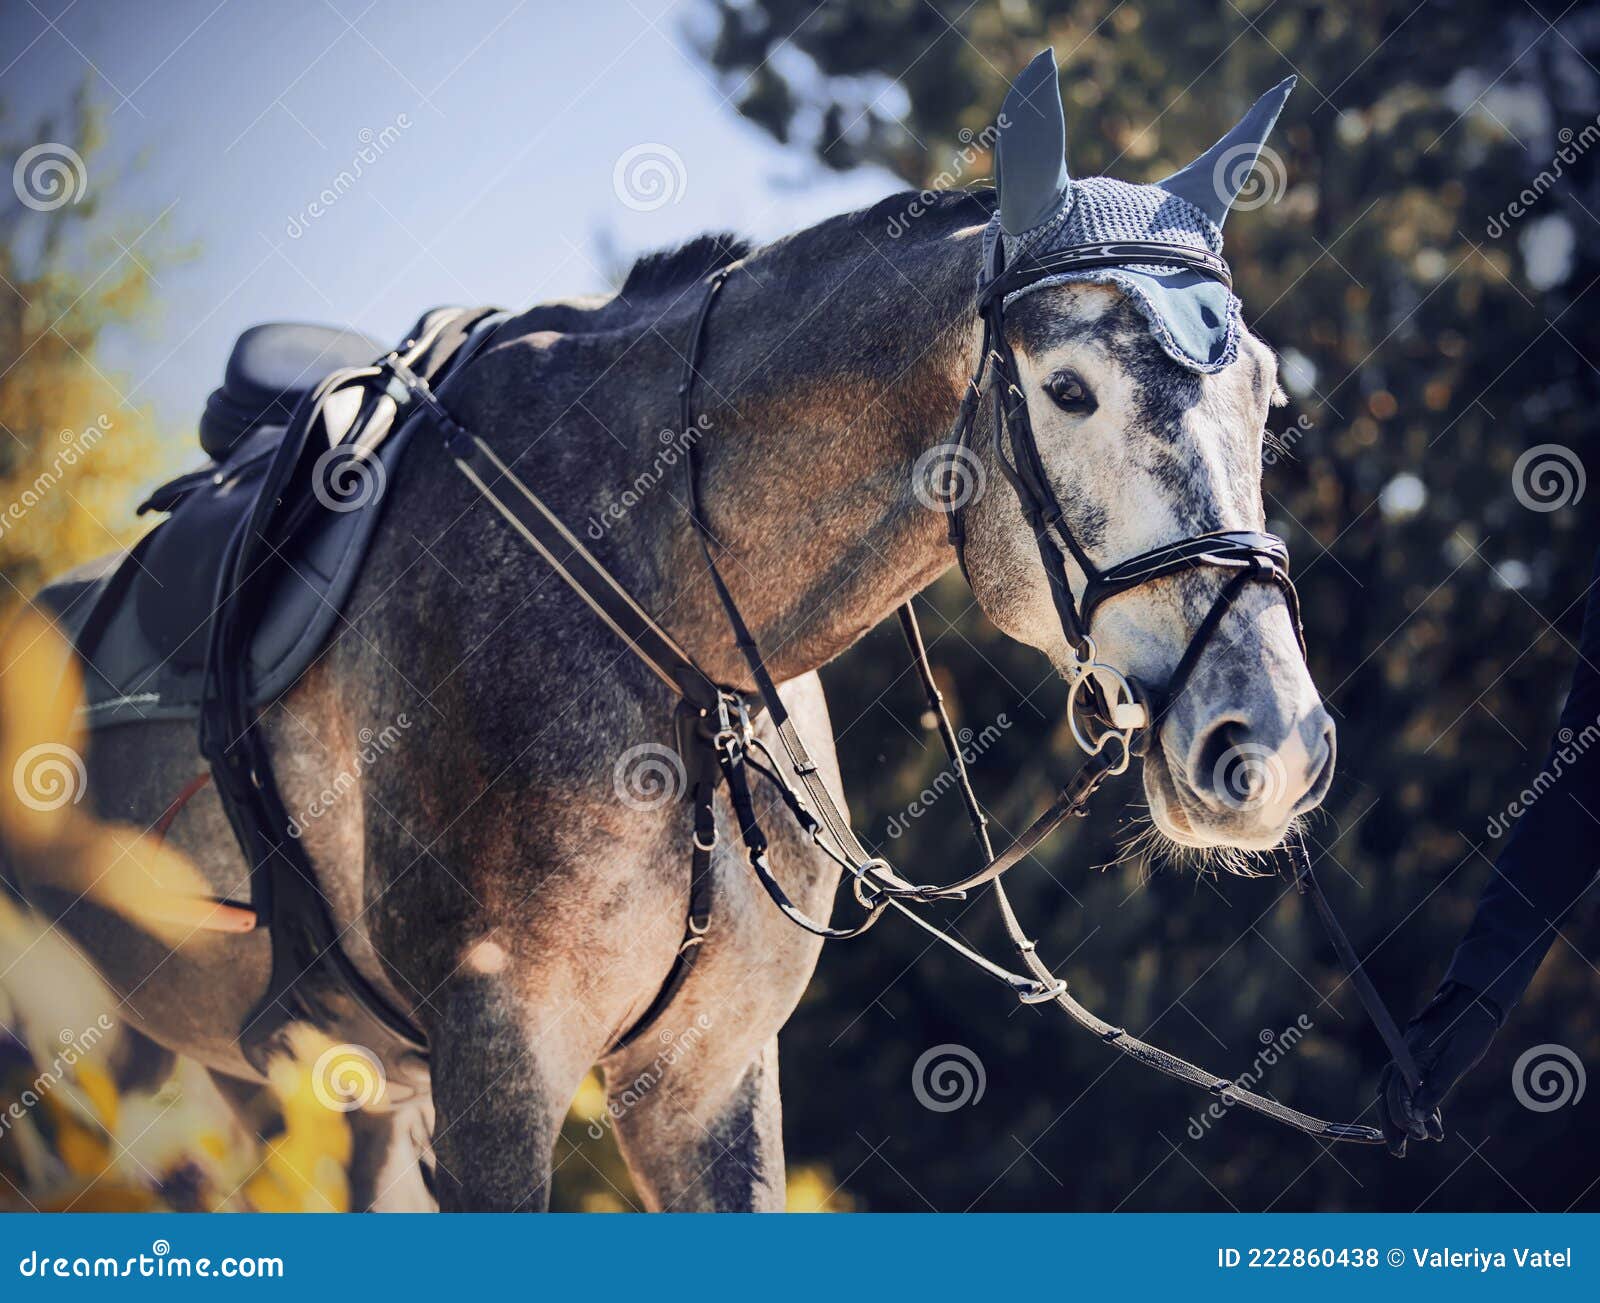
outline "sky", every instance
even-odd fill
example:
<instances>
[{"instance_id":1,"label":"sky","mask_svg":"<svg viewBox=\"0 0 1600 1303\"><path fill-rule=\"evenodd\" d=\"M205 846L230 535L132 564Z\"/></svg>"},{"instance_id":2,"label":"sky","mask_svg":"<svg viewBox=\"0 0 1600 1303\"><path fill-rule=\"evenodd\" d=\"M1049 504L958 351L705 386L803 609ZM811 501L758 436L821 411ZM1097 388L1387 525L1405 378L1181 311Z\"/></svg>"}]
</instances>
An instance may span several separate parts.
<instances>
[{"instance_id":1,"label":"sky","mask_svg":"<svg viewBox=\"0 0 1600 1303\"><path fill-rule=\"evenodd\" d=\"M306 320L353 326L391 343L427 308L446 303L518 307L604 287L619 258L672 244L712 228L768 239L900 189L888 174L866 168L841 177L741 120L732 107L739 83L715 79L695 50L713 28L709 0L275 0L6 0L0 7L0 101L7 140L46 142L72 92L85 85L106 114L107 146L89 160L86 189L101 201L100 225L128 246L99 258L146 261L157 278L156 315L110 340L104 354L136 404L152 404L163 423L189 433L239 331L261 320ZM194 258L173 266L171 255L192 246Z\"/></svg>"}]
</instances>

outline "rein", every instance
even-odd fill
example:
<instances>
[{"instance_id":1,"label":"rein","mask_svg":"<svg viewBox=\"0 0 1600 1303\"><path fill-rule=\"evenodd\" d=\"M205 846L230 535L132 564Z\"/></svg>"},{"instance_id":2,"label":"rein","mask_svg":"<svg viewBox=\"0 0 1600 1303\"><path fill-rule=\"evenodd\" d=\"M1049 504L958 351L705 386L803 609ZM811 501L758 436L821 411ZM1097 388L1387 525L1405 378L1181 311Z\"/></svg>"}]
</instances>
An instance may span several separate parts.
<instances>
[{"instance_id":1,"label":"rein","mask_svg":"<svg viewBox=\"0 0 1600 1303\"><path fill-rule=\"evenodd\" d=\"M700 508L697 446L691 441L686 461L689 512L706 568L787 762L783 766L752 729L750 707L739 692L714 683L484 441L456 421L419 377L399 377L430 412L458 469L548 564L680 699L674 720L694 817L688 926L671 969L655 1000L613 1046L613 1053L633 1043L669 1005L691 970L710 923L715 790L725 782L751 869L778 909L802 930L830 940L861 936L891 909L1009 989L1024 1004L1054 1003L1079 1026L1144 1065L1319 1139L1380 1145L1380 1128L1321 1120L1244 1088L1110 1025L1080 1003L1037 954L999 880L1068 817L1083 815L1099 786L1142 754L1236 598L1250 582L1269 582L1283 592L1303 655L1304 641L1285 543L1271 534L1221 530L1165 545L1101 570L1075 540L1044 472L1003 325L1006 293L1069 269L1133 263L1176 264L1229 283L1223 260L1187 247L1145 242L1076 246L1006 270L998 242L976 300L984 324L981 355L956 419L955 443L969 444L986 378L994 412L994 452L1032 527L1073 657L1069 670L1068 722L1088 757L1048 807L997 856L909 601L898 609L899 621L958 785L984 863L963 878L941 885L914 885L864 848L826 786L785 707L760 650L719 569L715 539ZM1103 603L1154 580L1204 567L1231 572L1165 685L1148 685L1099 660L1089 626ZM771 871L751 787L751 770L765 781L817 846L848 873L861 916L846 926L812 918L794 904ZM1369 979L1314 875L1304 844L1296 834L1288 845L1294 886L1309 898L1374 1025L1413 1091L1421 1078L1398 1028ZM1023 974L1000 965L925 918L919 906L966 897L981 886L990 889ZM678 392L680 429L694 430L695 399L711 312L732 268L711 274L693 324ZM958 508L949 512L949 536L965 573L963 518ZM1069 554L1088 579L1081 599L1074 597L1065 566Z\"/></svg>"}]
</instances>

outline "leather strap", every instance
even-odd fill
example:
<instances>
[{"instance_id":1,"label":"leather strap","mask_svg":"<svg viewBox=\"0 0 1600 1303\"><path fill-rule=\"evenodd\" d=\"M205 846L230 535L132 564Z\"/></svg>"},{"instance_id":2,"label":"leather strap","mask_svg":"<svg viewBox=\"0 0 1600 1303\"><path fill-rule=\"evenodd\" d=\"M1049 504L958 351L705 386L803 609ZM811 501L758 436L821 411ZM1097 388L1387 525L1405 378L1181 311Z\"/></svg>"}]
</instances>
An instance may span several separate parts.
<instances>
[{"instance_id":1,"label":"leather strap","mask_svg":"<svg viewBox=\"0 0 1600 1303\"><path fill-rule=\"evenodd\" d=\"M1382 1130L1358 1124L1329 1122L1271 1100L1163 1050L1102 1019L1075 999L1037 954L1035 942L1024 933L999 876L1003 868L984 879L982 871L960 885L985 881L992 891L1014 951L1037 982L1060 987L1053 1002L1079 1025L1107 1044L1148 1067L1212 1093L1225 1103L1238 1104L1280 1123L1321 1139L1370 1144L1383 1143ZM951 766L957 776L977 845L991 866L1010 856L995 858L984 818L972 790L965 764L940 693L933 684L933 676L913 613L908 606L901 614L902 627L927 695L928 707L935 715ZM1031 827L1012 849L1016 849L1034 831ZM1004 866L1009 867L1028 852L1022 851Z\"/></svg>"},{"instance_id":2,"label":"leather strap","mask_svg":"<svg viewBox=\"0 0 1600 1303\"><path fill-rule=\"evenodd\" d=\"M271 933L271 972L267 991L238 1034L242 1051L253 1065L262 1069L277 1050L282 1030L296 1020L323 1026L354 1022L356 1035L381 1045L387 1038L414 1054L425 1054L425 1037L406 1012L396 1007L352 962L340 941L332 910L303 845L289 831L291 821L274 778L271 753L249 694L250 639L283 562L285 546L307 520L315 497L307 487L320 451L328 447L326 401L335 389L358 382L364 387L363 415L346 434L347 442L358 438L386 388L382 365L333 373L302 399L273 454L251 509L229 541L219 573L209 633L199 739L223 808L251 867L251 903L257 922L265 922ZM496 317L491 309L429 312L394 354L439 376L462 362L487 335L475 327Z\"/></svg>"},{"instance_id":3,"label":"leather strap","mask_svg":"<svg viewBox=\"0 0 1600 1303\"><path fill-rule=\"evenodd\" d=\"M760 698L772 719L798 791L751 733L739 694L713 684L492 450L446 415L441 423L459 467L518 531L665 682L685 697L704 737L712 708L718 717L708 745L728 789L752 870L777 907L795 924L829 940L859 936L890 907L1030 1003L1053 1001L1076 1023L1141 1063L1311 1135L1329 1140L1382 1144L1380 1129L1320 1120L1242 1088L1107 1023L1078 1002L1036 954L1005 893L999 877L1033 851L1064 818L1081 813L1105 776L1124 767L1103 750L1094 753L1043 814L999 857L994 851L910 603L900 609L899 617L985 861L980 870L944 887L917 887L905 881L861 845L793 725L758 646L717 564L718 543L703 516L698 490L698 447L691 442L686 464L690 516L710 577ZM1168 705L1239 592L1251 581L1270 581L1284 590L1303 646L1285 546L1274 536L1227 530L1163 546L1100 572L1078 546L1052 496L1034 441L1000 318L1003 293L994 279L979 298L985 306L984 351L958 416L957 443L970 438L986 369L992 369L996 453L1033 526L1065 630L1078 646L1088 643L1088 619L1100 602L1157 578L1202 565L1236 569L1195 632L1168 686ZM816 844L852 875L854 892L866 914L848 928L814 920L796 906L773 875L747 774L752 767L765 778ZM956 898L981 885L992 889L1009 938L1029 977L1008 971L925 918L912 906ZM1311 898L1374 1021L1404 1070L1416 1068L1306 864L1295 881ZM709 314L730 273L725 269L711 275L695 318L678 393L681 430L694 430L694 403ZM696 746L697 772L690 788L696 811L694 878L709 881L709 852L715 829L705 750ZM662 992L617 1047L630 1043L676 993L704 928L683 948ZM1179 262L1225 280L1227 270L1159 248L1116 260ZM1062 546L1090 578L1082 609L1070 593ZM1084 259L1112 257L1112 246L1069 250L1073 266L1102 265ZM950 535L961 557L963 534L958 512L951 512ZM1044 260L1027 271L1036 279L1061 267ZM1105 708L1089 684L1090 710Z\"/></svg>"},{"instance_id":4,"label":"leather strap","mask_svg":"<svg viewBox=\"0 0 1600 1303\"><path fill-rule=\"evenodd\" d=\"M711 858L717 839L714 801L719 775L708 745L686 746L679 746L694 771L688 774L688 795L693 811L690 898L686 928L669 972L653 1000L612 1045L609 1053L615 1054L636 1043L670 1006L689 977L708 933L713 902L713 879ZM682 739L688 731L698 729L702 721L699 711L685 702L679 706L679 735Z\"/></svg>"},{"instance_id":5,"label":"leather strap","mask_svg":"<svg viewBox=\"0 0 1600 1303\"><path fill-rule=\"evenodd\" d=\"M1331 942L1363 1006L1413 1095L1420 1088L1422 1076L1403 1034L1369 977L1361 960L1345 932L1313 871L1311 859L1302 839L1297 833L1291 840L1288 850L1293 881L1298 892L1309 899L1316 914Z\"/></svg>"},{"instance_id":6,"label":"leather strap","mask_svg":"<svg viewBox=\"0 0 1600 1303\"><path fill-rule=\"evenodd\" d=\"M721 696L718 688L666 632L643 610L586 547L485 442L465 431L462 436L445 441L458 469L541 557L673 692L709 711Z\"/></svg>"},{"instance_id":7,"label":"leather strap","mask_svg":"<svg viewBox=\"0 0 1600 1303\"><path fill-rule=\"evenodd\" d=\"M460 471L535 551L665 685L682 698L677 717L678 751L691 770L687 795L694 810L689 907L684 934L667 975L652 1002L607 1051L613 1055L633 1045L673 1002L691 973L708 932L713 902L711 855L717 836L713 798L720 776L706 728L725 695L532 490L483 441L457 424L434 398L446 435L445 446Z\"/></svg>"},{"instance_id":8,"label":"leather strap","mask_svg":"<svg viewBox=\"0 0 1600 1303\"><path fill-rule=\"evenodd\" d=\"M1232 288L1231 272L1225 260L1218 255L1189 246L1153 241L1122 241L1071 245L1035 255L1025 255L1016 265L985 282L980 291L978 305L982 309L1027 286L1050 277L1075 271L1138 265L1177 266Z\"/></svg>"}]
</instances>

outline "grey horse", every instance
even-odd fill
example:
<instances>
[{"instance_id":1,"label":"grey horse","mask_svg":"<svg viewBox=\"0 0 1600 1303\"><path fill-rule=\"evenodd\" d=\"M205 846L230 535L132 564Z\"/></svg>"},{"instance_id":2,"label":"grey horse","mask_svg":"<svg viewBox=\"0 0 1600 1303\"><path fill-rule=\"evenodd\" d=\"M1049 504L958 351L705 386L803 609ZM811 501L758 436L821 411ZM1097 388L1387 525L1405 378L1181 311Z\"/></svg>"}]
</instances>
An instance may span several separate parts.
<instances>
[{"instance_id":1,"label":"grey horse","mask_svg":"<svg viewBox=\"0 0 1600 1303\"><path fill-rule=\"evenodd\" d=\"M388 484L384 518L337 637L265 718L287 809L319 808L302 833L354 964L428 1034L429 1058L381 1112L357 1114L356 1201L370 1208L543 1209L549 1198L555 1135L582 1080L598 1064L614 1105L608 1116L641 1196L654 1209L780 1209L785 1202L777 1034L804 991L821 947L772 908L728 835L714 852L715 911L698 966L648 1035L621 1054L608 1049L654 998L680 941L688 893L688 806L629 791L628 756L673 741L673 697L473 491L440 448L418 440ZM950 430L980 346L972 292L996 195L977 191L896 197L756 249L719 236L639 261L615 296L539 306L508 325L446 392L458 419L493 444L599 558L714 680L749 690L748 675L687 526L681 479L640 475L658 462L705 276L733 267L710 327L700 383L702 496L732 590L837 801L844 801L818 670L953 565L944 520L915 482ZM1275 355L1244 328L1228 364L1202 374L1175 362L1117 283L1070 283L1029 294L1007 312L1029 411L1050 480L1084 546L1106 563L1203 530L1264 528L1260 480L1263 428L1277 390ZM1154 827L1179 846L1265 849L1328 789L1332 730L1300 654L1281 594L1260 584L1238 599L1146 755L1142 772ZM31 903L68 932L120 996L137 1040L198 1059L239 1100L261 1087L236 1038L268 983L269 943L262 934L202 935L176 949L53 880L50 862L11 865ZM966 564L977 601L996 626L1065 667L1071 658L1031 533L982 436L972 471L991 486L966 504ZM147 828L203 765L192 726L166 722L96 732L87 762L97 815ZM1221 579L1194 572L1144 586L1107 604L1094 629L1102 659L1155 682L1171 671ZM210 789L186 803L166 835L222 896L244 896L248 866ZM839 870L778 811L767 819L775 873L798 907L826 916ZM1283 778L1267 800L1231 800L1213 763L1220 739L1270 758ZM377 763L359 763L358 748L405 716L405 734ZM335 802L316 804L334 774L360 774Z\"/></svg>"}]
</instances>

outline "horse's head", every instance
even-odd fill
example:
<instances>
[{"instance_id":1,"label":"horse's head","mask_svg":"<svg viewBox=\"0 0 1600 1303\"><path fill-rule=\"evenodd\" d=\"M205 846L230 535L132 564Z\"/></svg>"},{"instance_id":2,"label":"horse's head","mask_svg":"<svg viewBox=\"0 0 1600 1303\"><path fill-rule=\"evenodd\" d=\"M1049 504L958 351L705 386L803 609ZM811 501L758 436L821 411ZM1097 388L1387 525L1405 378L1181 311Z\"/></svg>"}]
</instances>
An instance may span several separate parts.
<instances>
[{"instance_id":1,"label":"horse's head","mask_svg":"<svg viewBox=\"0 0 1600 1303\"><path fill-rule=\"evenodd\" d=\"M1089 580L1082 561L1102 572L1129 558L1213 531L1264 531L1261 477L1263 433L1277 388L1275 355L1243 327L1229 285L1182 267L1148 264L1075 269L1040 279L1005 297L1002 330L1026 416L1002 424L998 443L1012 461L1028 456L1006 427L1027 423L1044 481L1045 515L1058 506L1066 531L1052 531L1079 609ZM1238 569L1207 563L1121 588L1092 606L1089 623L1098 660L1151 687L1156 719L1144 765L1144 782L1155 824L1170 840L1189 847L1270 848L1282 838L1292 818L1320 803L1332 777L1335 731L1309 676L1284 588L1272 582L1244 582L1209 630L1208 613ZM998 220L991 234L991 269L1091 243L1157 241L1218 252L1221 225L1289 88L1269 93L1212 151L1157 186L1068 178L1054 61L1045 54L1019 79L1001 121ZM967 507L967 564L976 594L997 625L1072 670L1074 632L1057 607L1034 531L1013 493L987 491Z\"/></svg>"}]
</instances>

